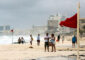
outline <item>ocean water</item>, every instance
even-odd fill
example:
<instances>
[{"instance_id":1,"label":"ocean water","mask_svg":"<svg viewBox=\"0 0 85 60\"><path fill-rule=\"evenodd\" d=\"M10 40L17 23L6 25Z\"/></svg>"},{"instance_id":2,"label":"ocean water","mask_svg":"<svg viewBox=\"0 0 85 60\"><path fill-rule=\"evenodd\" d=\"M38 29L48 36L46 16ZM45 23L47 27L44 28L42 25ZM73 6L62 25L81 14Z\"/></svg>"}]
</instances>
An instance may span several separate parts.
<instances>
[{"instance_id":1,"label":"ocean water","mask_svg":"<svg viewBox=\"0 0 85 60\"><path fill-rule=\"evenodd\" d=\"M0 36L0 44L12 44L12 36L10 35L11 36L7 35L2 35L4 36ZM21 37L23 37L26 43L30 43L30 36L28 35L17 35L15 36L14 34L13 39L13 43L18 42L18 38ZM59 47L72 47L72 43L71 40L69 44L67 43L62 44L62 37L59 42L58 44L56 41L56 46ZM37 41L37 35L34 35L33 38L34 39L33 42L36 43ZM41 43L42 42L44 42L44 36L40 36ZM65 40L67 40L66 38Z\"/></svg>"},{"instance_id":2,"label":"ocean water","mask_svg":"<svg viewBox=\"0 0 85 60\"><path fill-rule=\"evenodd\" d=\"M13 37L13 42L17 42L19 37L23 37L25 41L25 42L29 42L30 40L30 36L28 35L22 35L12 36L2 35L4 36L0 36L0 44L12 44L12 39ZM37 40L37 36L33 36L34 40L32 41L36 41ZM41 40L42 41L44 41L44 37L42 35Z\"/></svg>"}]
</instances>

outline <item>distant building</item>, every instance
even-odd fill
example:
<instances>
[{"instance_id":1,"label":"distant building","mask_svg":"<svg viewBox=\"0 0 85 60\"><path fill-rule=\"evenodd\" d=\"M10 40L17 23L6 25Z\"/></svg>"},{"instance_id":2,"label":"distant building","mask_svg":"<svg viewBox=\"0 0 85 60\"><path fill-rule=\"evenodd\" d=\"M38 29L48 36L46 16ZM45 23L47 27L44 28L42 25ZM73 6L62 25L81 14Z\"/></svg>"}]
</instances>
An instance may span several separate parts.
<instances>
[{"instance_id":1,"label":"distant building","mask_svg":"<svg viewBox=\"0 0 85 60\"><path fill-rule=\"evenodd\" d=\"M6 27L5 25L5 30L9 30L7 31L11 30L11 26L7 25Z\"/></svg>"},{"instance_id":2,"label":"distant building","mask_svg":"<svg viewBox=\"0 0 85 60\"><path fill-rule=\"evenodd\" d=\"M81 32L84 37L85 35L85 18L80 18L80 34Z\"/></svg>"},{"instance_id":3,"label":"distant building","mask_svg":"<svg viewBox=\"0 0 85 60\"><path fill-rule=\"evenodd\" d=\"M45 34L45 33L47 30L47 26L33 26L31 30L30 29L30 34L35 34L33 35L39 34L43 34L41 35Z\"/></svg>"},{"instance_id":4,"label":"distant building","mask_svg":"<svg viewBox=\"0 0 85 60\"><path fill-rule=\"evenodd\" d=\"M84 31L85 29L85 18L80 18L80 29Z\"/></svg>"},{"instance_id":5,"label":"distant building","mask_svg":"<svg viewBox=\"0 0 85 60\"><path fill-rule=\"evenodd\" d=\"M57 30L58 25L58 21L56 20L48 20L48 32L50 33L51 32L55 33Z\"/></svg>"},{"instance_id":6,"label":"distant building","mask_svg":"<svg viewBox=\"0 0 85 60\"><path fill-rule=\"evenodd\" d=\"M62 27L59 25L60 21L62 21L66 19L66 17L59 14L55 15L51 15L48 20L48 26L47 24L48 27L47 32L49 33L62 34L70 33L74 31L73 29L66 27Z\"/></svg>"},{"instance_id":7,"label":"distant building","mask_svg":"<svg viewBox=\"0 0 85 60\"><path fill-rule=\"evenodd\" d=\"M9 25L3 25L5 26L0 26L0 33L1 35L6 34L10 34L11 26Z\"/></svg>"},{"instance_id":8,"label":"distant building","mask_svg":"<svg viewBox=\"0 0 85 60\"><path fill-rule=\"evenodd\" d=\"M48 26L47 24L48 28L47 32L50 33L54 33L58 31L58 25L59 21L61 18L58 14L56 15L50 15L49 19L48 20Z\"/></svg>"},{"instance_id":9,"label":"distant building","mask_svg":"<svg viewBox=\"0 0 85 60\"><path fill-rule=\"evenodd\" d=\"M2 26L0 26L0 31L3 31L4 29L4 27Z\"/></svg>"}]
</instances>

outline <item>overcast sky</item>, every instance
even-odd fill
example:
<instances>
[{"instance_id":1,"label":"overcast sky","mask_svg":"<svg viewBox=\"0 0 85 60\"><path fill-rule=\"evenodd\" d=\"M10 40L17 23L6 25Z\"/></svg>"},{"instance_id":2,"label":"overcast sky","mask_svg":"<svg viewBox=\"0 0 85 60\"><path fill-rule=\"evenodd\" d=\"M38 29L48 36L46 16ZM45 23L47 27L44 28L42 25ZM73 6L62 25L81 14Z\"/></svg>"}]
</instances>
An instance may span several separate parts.
<instances>
[{"instance_id":1,"label":"overcast sky","mask_svg":"<svg viewBox=\"0 0 85 60\"><path fill-rule=\"evenodd\" d=\"M77 4L79 0L0 0L0 25L13 25L15 29L16 28L22 28L22 29L26 28L26 29L30 28L34 25L40 26L40 25L42 26L47 24L47 22L49 15L57 15L55 14L59 13L68 17L69 17L76 13L77 11ZM80 11L80 16L84 18L85 16L85 0L81 0L80 3L81 6Z\"/></svg>"}]
</instances>

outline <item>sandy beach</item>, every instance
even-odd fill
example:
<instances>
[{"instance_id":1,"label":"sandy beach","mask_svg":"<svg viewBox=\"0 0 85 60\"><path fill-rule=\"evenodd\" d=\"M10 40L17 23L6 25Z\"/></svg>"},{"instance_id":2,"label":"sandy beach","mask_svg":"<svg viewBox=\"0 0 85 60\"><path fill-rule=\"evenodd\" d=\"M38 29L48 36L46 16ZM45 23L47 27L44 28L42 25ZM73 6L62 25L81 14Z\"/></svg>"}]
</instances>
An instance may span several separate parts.
<instances>
[{"instance_id":1,"label":"sandy beach","mask_svg":"<svg viewBox=\"0 0 85 60\"><path fill-rule=\"evenodd\" d=\"M36 46L38 45L35 43L33 44L33 48L29 48L30 44L26 43L27 44L14 44L4 45L0 45L0 60L22 60L35 59L42 57L55 56L66 56L74 54L78 54L77 53L74 49L74 51L68 51L70 50L66 51L63 51L65 50L61 51L60 52L59 48L63 49L63 47L66 48L64 47L68 45L71 47L71 44L69 41L68 44L66 40L64 44L58 43L56 43L57 47L56 45L56 52L48 52L44 52L44 42L42 42L40 46ZM85 51L81 51L81 53L85 54ZM50 46L50 51L51 51L51 47ZM84 40L84 42L85 42L85 41ZM69 44L70 44L70 45L69 45Z\"/></svg>"}]
</instances>

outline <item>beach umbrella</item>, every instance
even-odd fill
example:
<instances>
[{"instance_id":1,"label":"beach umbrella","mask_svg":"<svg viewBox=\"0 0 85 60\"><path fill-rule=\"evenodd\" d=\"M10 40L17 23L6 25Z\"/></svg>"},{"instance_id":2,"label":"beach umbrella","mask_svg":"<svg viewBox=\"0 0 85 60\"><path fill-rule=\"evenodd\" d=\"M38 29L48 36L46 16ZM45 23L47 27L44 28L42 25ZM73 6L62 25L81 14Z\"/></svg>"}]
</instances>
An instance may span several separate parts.
<instances>
[{"instance_id":1,"label":"beach umbrella","mask_svg":"<svg viewBox=\"0 0 85 60\"><path fill-rule=\"evenodd\" d=\"M60 26L64 27L62 26L73 28L77 28L77 13L71 17L66 19L66 20L60 22Z\"/></svg>"}]
</instances>

